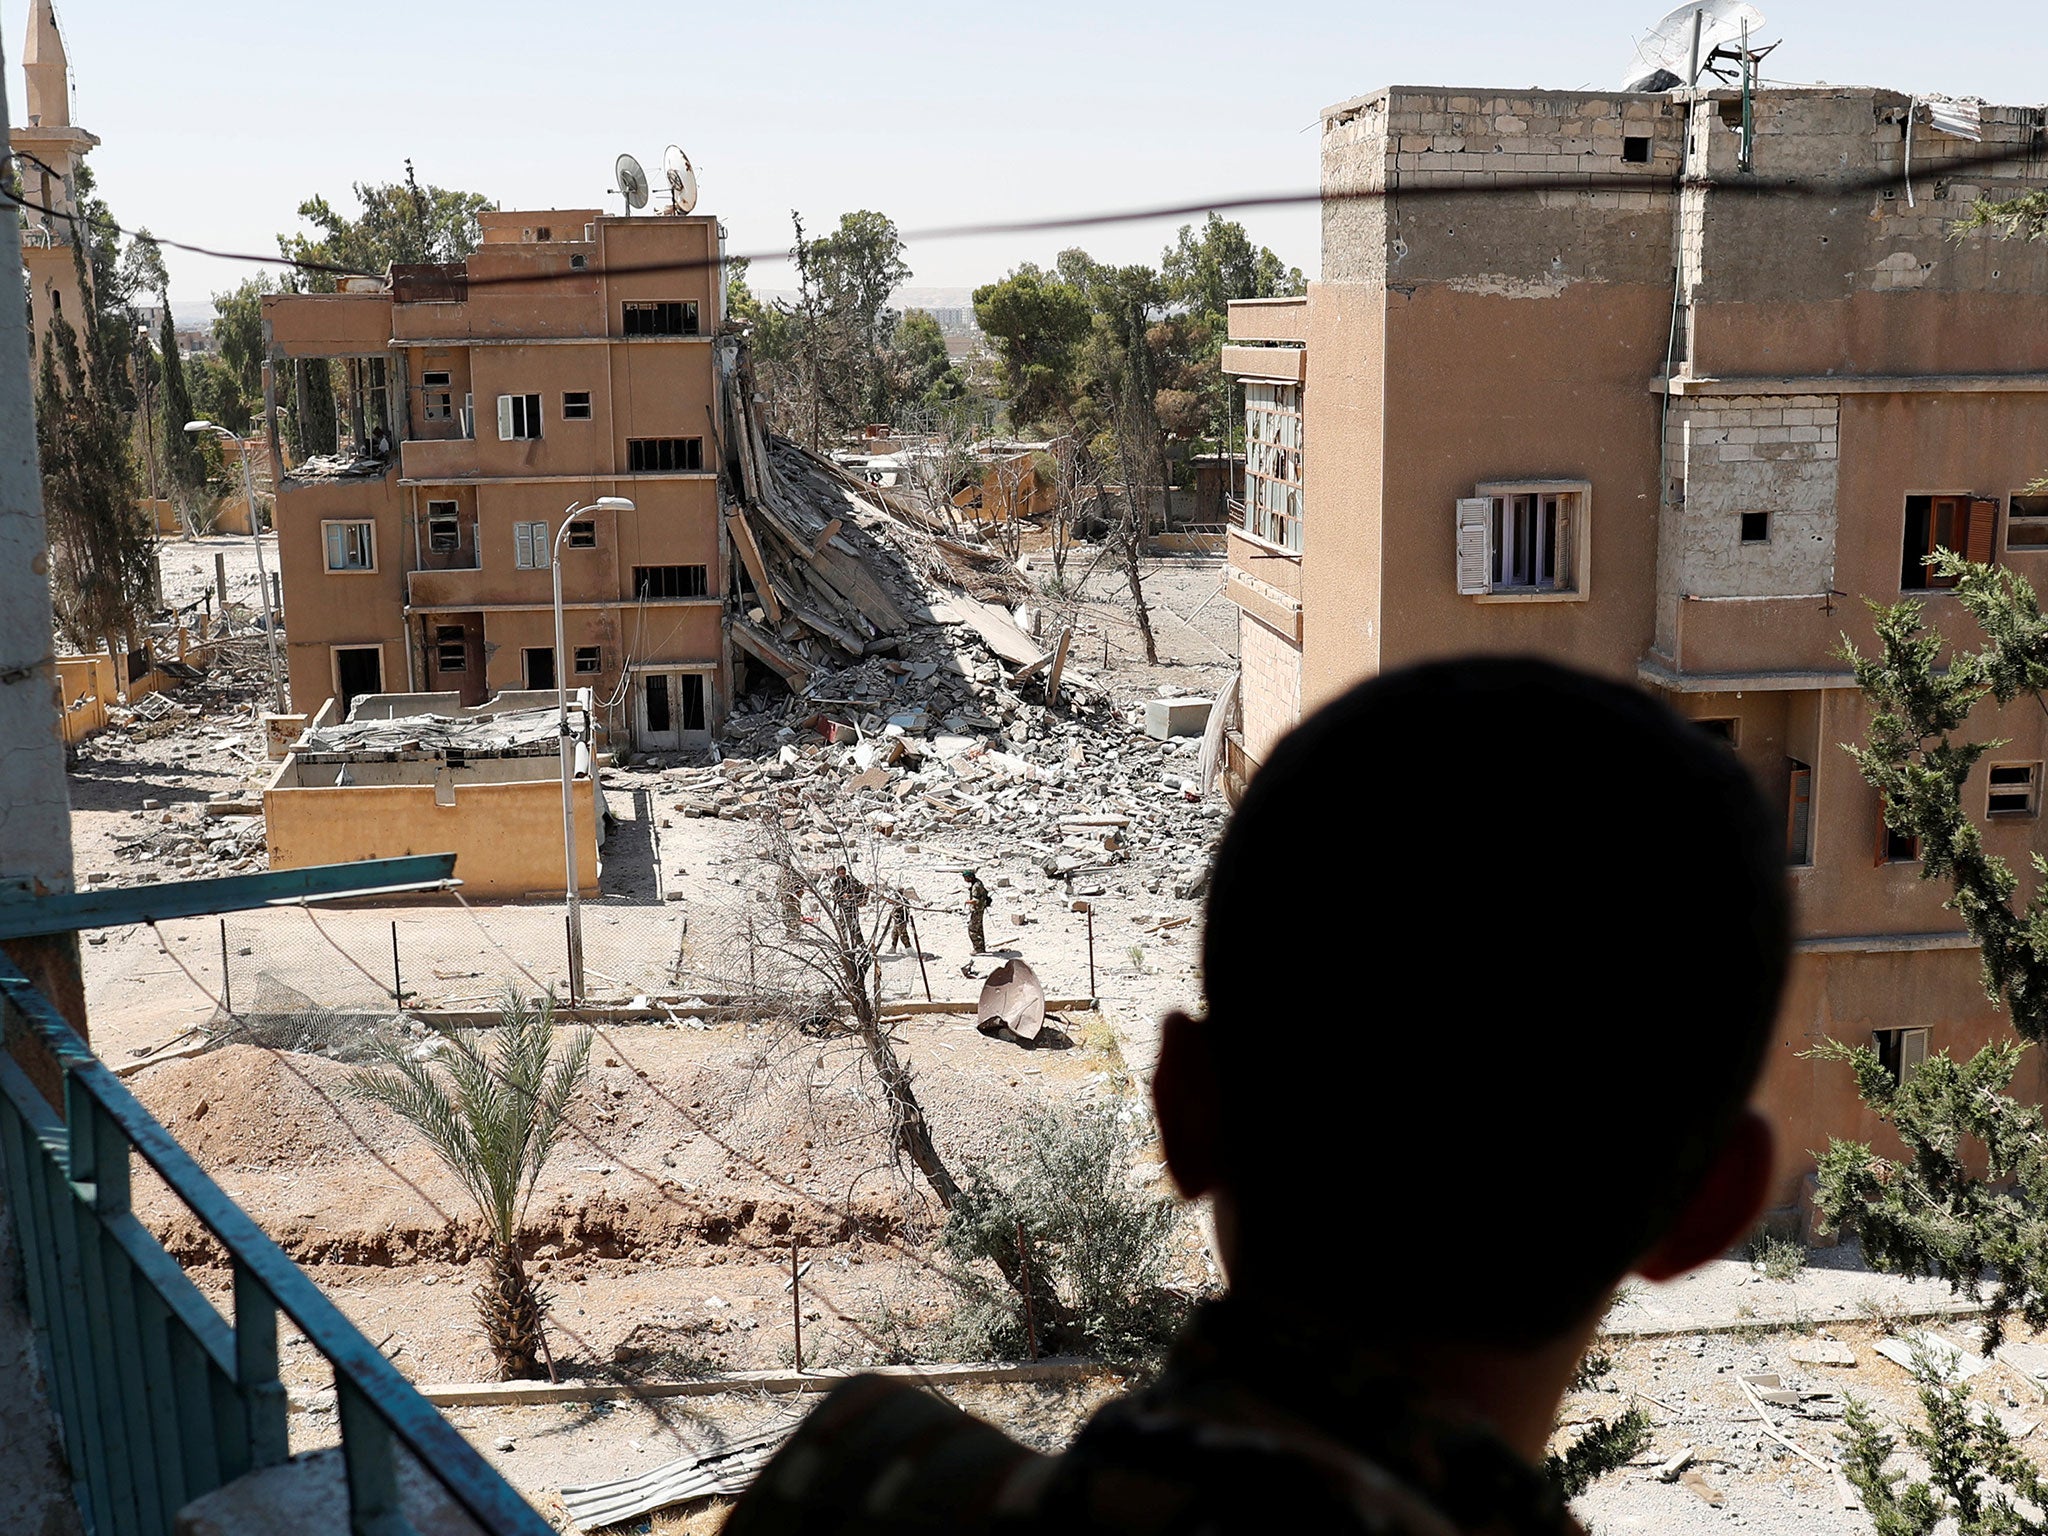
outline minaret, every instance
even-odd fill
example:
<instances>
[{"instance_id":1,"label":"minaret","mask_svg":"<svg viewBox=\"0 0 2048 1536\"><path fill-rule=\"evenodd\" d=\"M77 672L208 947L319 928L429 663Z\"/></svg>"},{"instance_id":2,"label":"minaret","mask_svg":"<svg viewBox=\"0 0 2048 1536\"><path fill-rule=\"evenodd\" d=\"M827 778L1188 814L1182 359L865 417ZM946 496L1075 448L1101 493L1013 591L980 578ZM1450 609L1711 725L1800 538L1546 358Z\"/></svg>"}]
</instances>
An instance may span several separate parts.
<instances>
[{"instance_id":1,"label":"minaret","mask_svg":"<svg viewBox=\"0 0 2048 1536\"><path fill-rule=\"evenodd\" d=\"M74 263L72 222L76 212L76 171L86 152L101 141L72 124L68 59L51 0L31 0L23 57L27 108L10 134L16 176L23 204L22 256L28 272L38 360L51 315L60 312L74 325L85 310Z\"/></svg>"},{"instance_id":2,"label":"minaret","mask_svg":"<svg viewBox=\"0 0 2048 1536\"><path fill-rule=\"evenodd\" d=\"M51 0L32 0L23 59L27 85L25 119L30 126L71 127L68 59Z\"/></svg>"}]
</instances>

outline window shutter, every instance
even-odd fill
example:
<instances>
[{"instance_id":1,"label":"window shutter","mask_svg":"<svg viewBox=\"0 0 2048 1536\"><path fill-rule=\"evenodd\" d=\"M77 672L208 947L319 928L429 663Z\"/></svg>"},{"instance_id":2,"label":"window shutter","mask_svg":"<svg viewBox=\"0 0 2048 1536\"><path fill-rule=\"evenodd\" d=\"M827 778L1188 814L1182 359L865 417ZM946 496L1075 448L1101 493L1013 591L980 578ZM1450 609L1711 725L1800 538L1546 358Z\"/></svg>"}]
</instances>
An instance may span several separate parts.
<instances>
[{"instance_id":1,"label":"window shutter","mask_svg":"<svg viewBox=\"0 0 2048 1536\"><path fill-rule=\"evenodd\" d=\"M1997 500L1983 499L1972 499L1970 507L1965 553L1966 558L1974 563L1988 564L1993 561L1995 553L1995 534L1998 505Z\"/></svg>"},{"instance_id":2,"label":"window shutter","mask_svg":"<svg viewBox=\"0 0 2048 1536\"><path fill-rule=\"evenodd\" d=\"M1481 498L1460 498L1456 504L1456 547L1458 592L1462 595L1484 594L1489 590L1488 575L1491 499Z\"/></svg>"},{"instance_id":3,"label":"window shutter","mask_svg":"<svg viewBox=\"0 0 2048 1536\"><path fill-rule=\"evenodd\" d=\"M532 528L530 524L523 522L515 524L516 566L522 569L534 568L537 564L533 551Z\"/></svg>"},{"instance_id":4,"label":"window shutter","mask_svg":"<svg viewBox=\"0 0 2048 1536\"><path fill-rule=\"evenodd\" d=\"M326 565L329 570L338 570L343 568L344 562L343 528L337 524L330 524L326 529Z\"/></svg>"},{"instance_id":5,"label":"window shutter","mask_svg":"<svg viewBox=\"0 0 2048 1536\"><path fill-rule=\"evenodd\" d=\"M1909 1028L1900 1031L1900 1064L1902 1080L1925 1064L1928 1052L1929 1030L1922 1028Z\"/></svg>"},{"instance_id":6,"label":"window shutter","mask_svg":"<svg viewBox=\"0 0 2048 1536\"><path fill-rule=\"evenodd\" d=\"M500 395L497 400L498 433L501 441L514 439L513 409L513 397L509 395Z\"/></svg>"}]
</instances>

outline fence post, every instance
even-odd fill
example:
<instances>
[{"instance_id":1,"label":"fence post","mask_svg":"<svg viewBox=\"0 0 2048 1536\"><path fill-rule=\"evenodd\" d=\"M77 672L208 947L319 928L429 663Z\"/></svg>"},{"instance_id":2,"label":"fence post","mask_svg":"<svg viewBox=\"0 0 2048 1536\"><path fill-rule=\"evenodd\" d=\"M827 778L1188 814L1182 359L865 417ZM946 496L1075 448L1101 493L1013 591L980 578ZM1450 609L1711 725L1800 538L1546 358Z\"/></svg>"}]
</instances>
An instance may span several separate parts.
<instances>
[{"instance_id":1,"label":"fence post","mask_svg":"<svg viewBox=\"0 0 2048 1536\"><path fill-rule=\"evenodd\" d=\"M276 1303L256 1277L238 1261L233 1268L234 1329L236 1384L245 1411L251 1469L256 1470L284 1461L288 1454L286 1393L278 1377L278 1336Z\"/></svg>"},{"instance_id":2,"label":"fence post","mask_svg":"<svg viewBox=\"0 0 2048 1536\"><path fill-rule=\"evenodd\" d=\"M801 1329L802 1317L800 1273L798 1260L799 1246L797 1237L792 1232L790 1252L790 1262L794 1351L794 1369L800 1375L803 1371L803 1358Z\"/></svg>"},{"instance_id":3,"label":"fence post","mask_svg":"<svg viewBox=\"0 0 2048 1536\"><path fill-rule=\"evenodd\" d=\"M1089 980L1089 992L1091 1001L1099 1001L1096 978L1093 908L1092 901L1086 913Z\"/></svg>"},{"instance_id":4,"label":"fence post","mask_svg":"<svg viewBox=\"0 0 2048 1536\"><path fill-rule=\"evenodd\" d=\"M228 1017L233 1017L228 944L225 917L219 919L220 943L223 970L222 983L222 1000L224 1009Z\"/></svg>"},{"instance_id":5,"label":"fence post","mask_svg":"<svg viewBox=\"0 0 2048 1536\"><path fill-rule=\"evenodd\" d=\"M402 1010L404 996L396 923L394 919L390 926L394 984L393 997L395 1007Z\"/></svg>"}]
</instances>

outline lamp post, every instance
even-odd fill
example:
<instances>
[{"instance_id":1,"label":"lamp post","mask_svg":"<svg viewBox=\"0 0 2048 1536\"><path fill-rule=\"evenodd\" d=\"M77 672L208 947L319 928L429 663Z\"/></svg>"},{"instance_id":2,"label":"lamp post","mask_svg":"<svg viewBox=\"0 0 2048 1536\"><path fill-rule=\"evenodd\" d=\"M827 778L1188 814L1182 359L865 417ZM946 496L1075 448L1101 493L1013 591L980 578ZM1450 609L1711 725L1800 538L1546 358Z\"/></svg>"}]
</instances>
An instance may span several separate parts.
<instances>
[{"instance_id":1,"label":"lamp post","mask_svg":"<svg viewBox=\"0 0 2048 1536\"><path fill-rule=\"evenodd\" d=\"M566 511L551 545L554 634L554 669L556 673L568 933L569 989L571 1006L580 1006L584 995L584 960L572 790L574 748L567 712L566 679L568 671L564 632L564 612L560 556L564 540L577 514L591 511L632 512L636 507L631 499L604 495L587 504L572 504ZM591 767L595 781L594 758Z\"/></svg>"},{"instance_id":2,"label":"lamp post","mask_svg":"<svg viewBox=\"0 0 2048 1536\"><path fill-rule=\"evenodd\" d=\"M269 671L275 712L282 714L287 709L284 686L279 668L275 634L276 620L271 605L269 580L263 551L261 523L255 500L249 453L249 441L210 421L201 419L187 422L184 429L187 433L211 432L238 445L240 452L265 621ZM223 592L220 596L224 614L226 597Z\"/></svg>"}]
</instances>

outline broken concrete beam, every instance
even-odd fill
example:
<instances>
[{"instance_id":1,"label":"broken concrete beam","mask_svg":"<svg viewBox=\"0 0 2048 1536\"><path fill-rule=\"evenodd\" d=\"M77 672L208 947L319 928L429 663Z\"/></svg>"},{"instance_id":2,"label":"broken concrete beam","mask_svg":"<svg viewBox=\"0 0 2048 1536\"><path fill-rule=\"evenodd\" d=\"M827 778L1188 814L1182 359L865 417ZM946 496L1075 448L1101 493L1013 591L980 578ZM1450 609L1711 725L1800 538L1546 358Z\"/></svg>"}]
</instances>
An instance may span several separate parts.
<instances>
[{"instance_id":1,"label":"broken concrete beam","mask_svg":"<svg viewBox=\"0 0 2048 1536\"><path fill-rule=\"evenodd\" d=\"M203 808L205 817L220 818L234 816L260 815L263 811L262 801L219 796L209 800Z\"/></svg>"},{"instance_id":2,"label":"broken concrete beam","mask_svg":"<svg viewBox=\"0 0 2048 1536\"><path fill-rule=\"evenodd\" d=\"M1197 697L1174 697L1145 701L1145 730L1147 735L1158 740L1180 737L1193 737L1203 735L1214 700Z\"/></svg>"}]
</instances>

